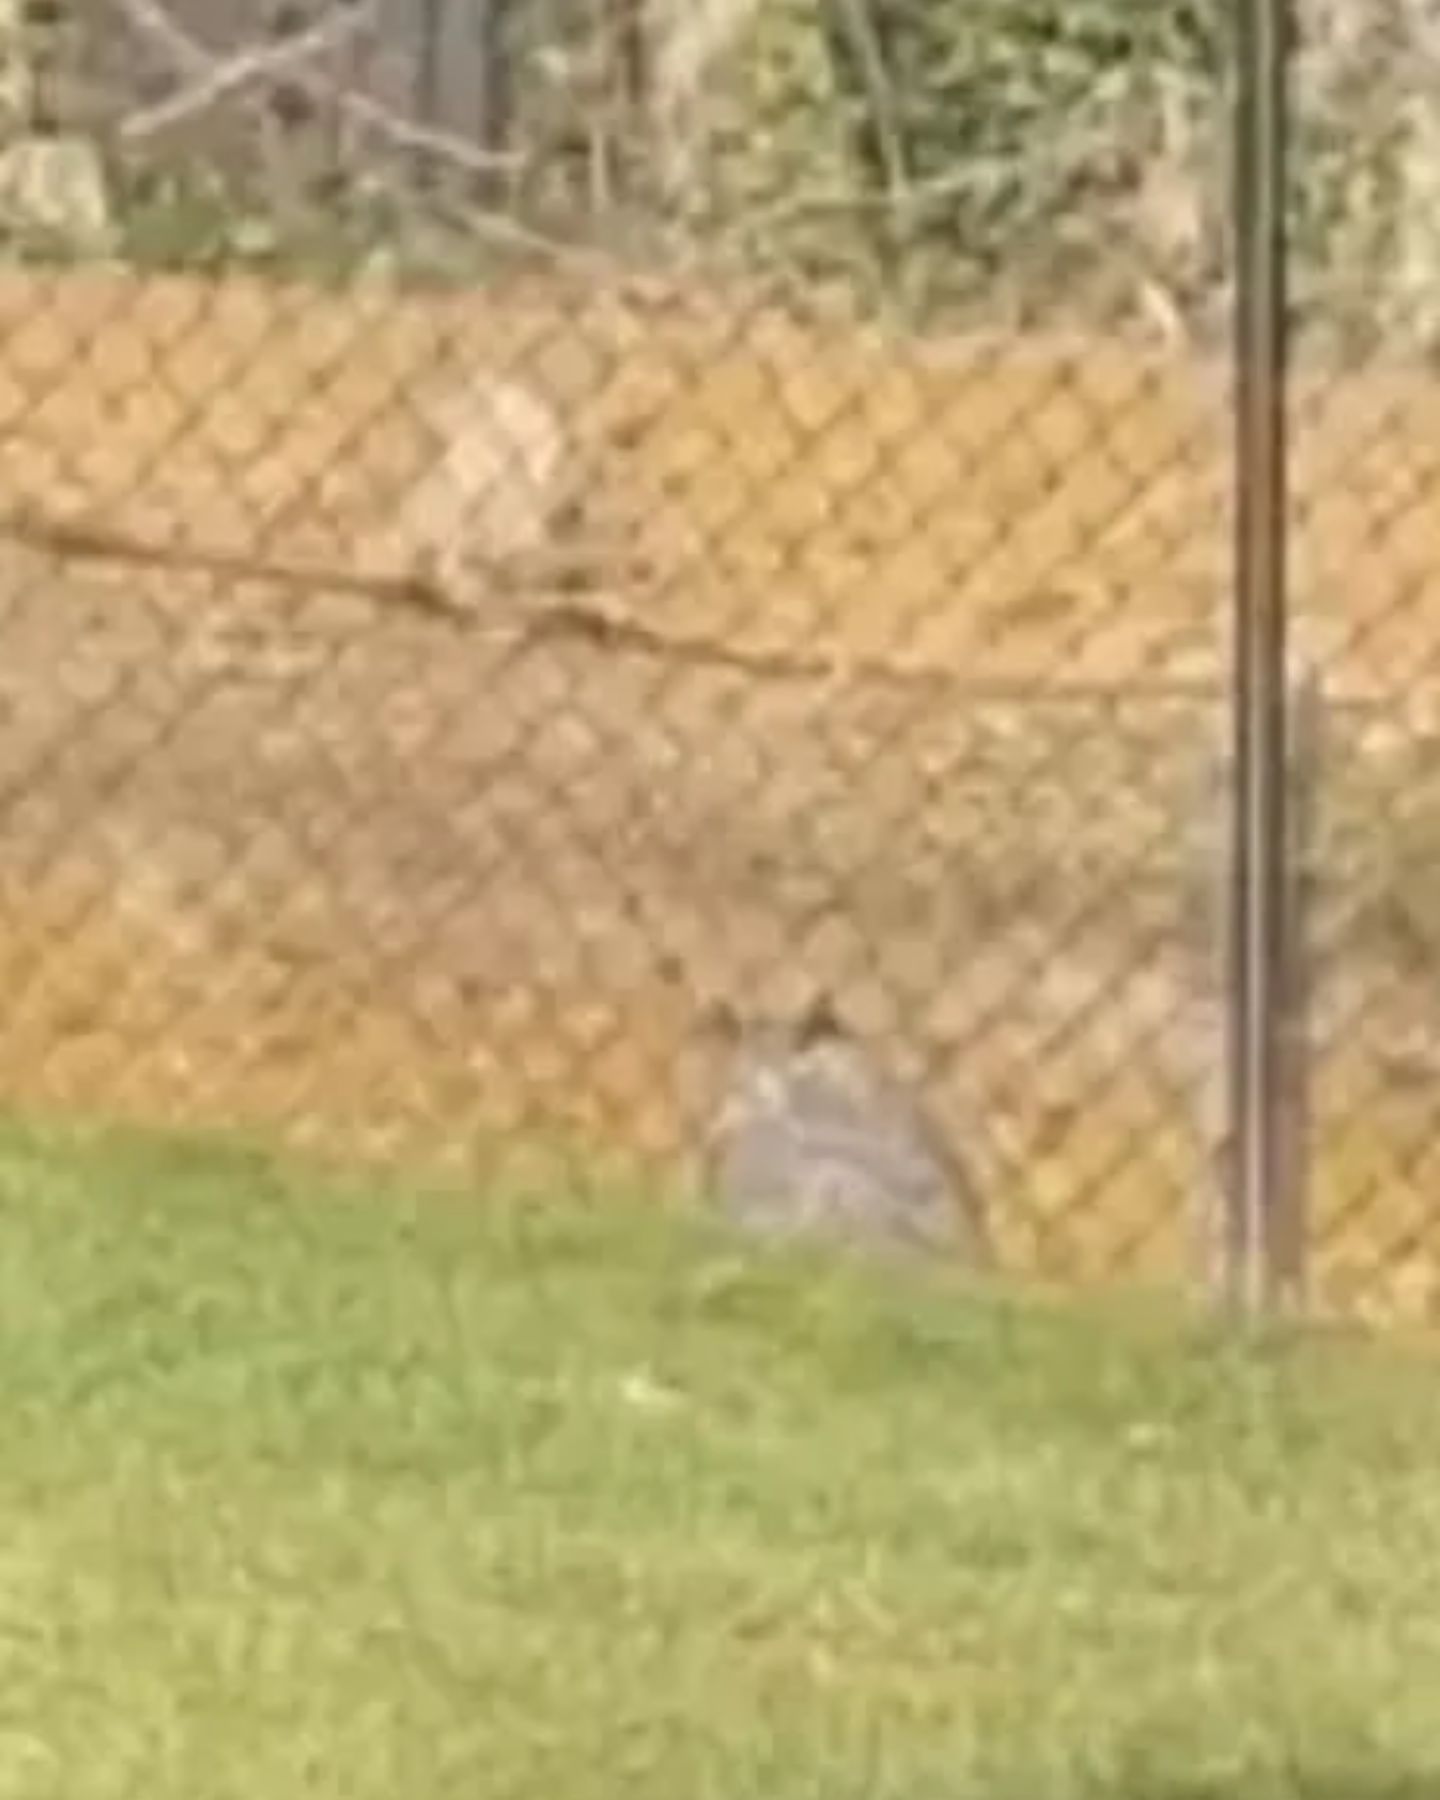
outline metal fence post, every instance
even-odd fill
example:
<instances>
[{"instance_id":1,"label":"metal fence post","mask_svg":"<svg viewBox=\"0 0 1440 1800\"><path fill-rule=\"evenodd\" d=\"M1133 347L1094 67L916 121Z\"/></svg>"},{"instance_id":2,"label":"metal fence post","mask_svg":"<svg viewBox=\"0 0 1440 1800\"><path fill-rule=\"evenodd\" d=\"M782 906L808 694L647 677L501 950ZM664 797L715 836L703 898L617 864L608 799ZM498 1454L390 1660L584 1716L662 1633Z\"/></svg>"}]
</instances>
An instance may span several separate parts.
<instances>
[{"instance_id":1,"label":"metal fence post","mask_svg":"<svg viewBox=\"0 0 1440 1800\"><path fill-rule=\"evenodd\" d=\"M1235 490L1231 898L1229 923L1228 1138L1231 1156L1227 1242L1227 1288L1231 1303L1244 1312L1265 1311L1274 1299L1273 1247L1291 1161L1286 1152L1285 993L1288 953L1287 708L1287 244L1285 224L1290 7L1286 0L1239 0L1236 19L1233 201L1236 267L1234 323L1234 472Z\"/></svg>"}]
</instances>

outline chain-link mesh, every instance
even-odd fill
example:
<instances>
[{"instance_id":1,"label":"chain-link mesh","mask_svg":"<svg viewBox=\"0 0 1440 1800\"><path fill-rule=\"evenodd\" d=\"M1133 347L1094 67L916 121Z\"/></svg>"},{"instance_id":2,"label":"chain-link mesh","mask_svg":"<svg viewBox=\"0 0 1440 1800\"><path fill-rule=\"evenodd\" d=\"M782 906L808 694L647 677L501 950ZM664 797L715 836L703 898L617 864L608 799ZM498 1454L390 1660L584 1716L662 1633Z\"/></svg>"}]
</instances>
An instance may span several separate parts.
<instances>
[{"instance_id":1,"label":"chain-link mesh","mask_svg":"<svg viewBox=\"0 0 1440 1800\"><path fill-rule=\"evenodd\" d=\"M288 1131L347 1151L566 1156L574 1178L703 1178L735 1042L825 1008L925 1113L978 1203L1001 1266L1054 1276L1202 1269L1216 1206L1226 502L1221 56L1199 9L846 6L285 6L111 0L9 31L0 379L6 529L0 639L0 1077L14 1102Z\"/></svg>"},{"instance_id":2,"label":"chain-link mesh","mask_svg":"<svg viewBox=\"0 0 1440 1800\"><path fill-rule=\"evenodd\" d=\"M1432 1317L1440 1294L1433 1196L1436 1138L1435 871L1435 729L1429 679L1440 647L1435 500L1440 480L1440 389L1432 372L1440 294L1440 111L1440 12L1426 0L1350 6L1335 0L1298 0L1294 84L1297 134L1293 258L1297 329L1293 400L1295 677L1304 703L1294 762L1303 802L1308 981L1303 1024L1310 1048L1307 1154L1313 1294L1323 1308Z\"/></svg>"}]
</instances>

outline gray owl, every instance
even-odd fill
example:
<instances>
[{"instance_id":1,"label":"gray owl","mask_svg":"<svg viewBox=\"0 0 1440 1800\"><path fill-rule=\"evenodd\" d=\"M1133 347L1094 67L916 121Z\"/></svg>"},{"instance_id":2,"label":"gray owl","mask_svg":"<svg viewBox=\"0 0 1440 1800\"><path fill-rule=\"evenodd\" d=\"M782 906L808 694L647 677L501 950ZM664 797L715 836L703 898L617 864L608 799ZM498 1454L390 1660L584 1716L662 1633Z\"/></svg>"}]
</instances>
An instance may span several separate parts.
<instances>
[{"instance_id":1,"label":"gray owl","mask_svg":"<svg viewBox=\"0 0 1440 1800\"><path fill-rule=\"evenodd\" d=\"M879 1066L874 1056L822 1005L797 1024L732 1028L732 1063L712 1147L714 1188L721 1211L743 1229L770 1236L820 1235L870 1247L948 1252L981 1267L991 1260L983 1210L967 1176L906 1091Z\"/></svg>"}]
</instances>

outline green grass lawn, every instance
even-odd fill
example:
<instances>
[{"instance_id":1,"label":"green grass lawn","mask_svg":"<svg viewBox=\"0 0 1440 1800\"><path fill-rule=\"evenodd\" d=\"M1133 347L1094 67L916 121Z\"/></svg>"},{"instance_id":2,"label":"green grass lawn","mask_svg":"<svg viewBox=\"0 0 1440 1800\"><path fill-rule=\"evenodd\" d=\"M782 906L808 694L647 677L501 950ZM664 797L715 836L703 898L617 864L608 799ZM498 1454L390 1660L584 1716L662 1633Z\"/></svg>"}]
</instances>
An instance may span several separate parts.
<instances>
[{"instance_id":1,"label":"green grass lawn","mask_svg":"<svg viewBox=\"0 0 1440 1800\"><path fill-rule=\"evenodd\" d=\"M743 1255L717 1232L638 1209L403 1194L288 1167L246 1150L12 1129L0 1139L0 1335L6 1407L0 1474L0 1796L100 1799L595 1800L1074 1800L1437 1800L1440 1782L1440 1360L1356 1344L1240 1346L1142 1305L1106 1315L976 1293L940 1278Z\"/></svg>"}]
</instances>

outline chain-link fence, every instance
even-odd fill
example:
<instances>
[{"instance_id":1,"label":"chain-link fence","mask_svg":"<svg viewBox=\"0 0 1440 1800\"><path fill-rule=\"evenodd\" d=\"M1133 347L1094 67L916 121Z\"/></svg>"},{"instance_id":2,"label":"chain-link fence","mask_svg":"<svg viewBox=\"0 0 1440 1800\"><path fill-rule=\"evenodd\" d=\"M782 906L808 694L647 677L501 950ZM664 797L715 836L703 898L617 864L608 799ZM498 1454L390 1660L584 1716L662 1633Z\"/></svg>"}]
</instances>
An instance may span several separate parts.
<instances>
[{"instance_id":1,"label":"chain-link fence","mask_svg":"<svg viewBox=\"0 0 1440 1800\"><path fill-rule=\"evenodd\" d=\"M812 0L340 1L268 8L157 0L19 9L0 25L0 418L5 487L0 663L0 1079L12 1103L283 1131L348 1152L450 1155L479 1170L560 1156L567 1180L725 1186L727 1129L798 1184L796 1141L831 1107L827 1160L894 1191L895 1107L922 1108L934 1162L1000 1266L1027 1274L1209 1278L1222 1221L1230 576L1229 10L1199 3ZM1428 1285L1424 688L1429 345L1432 26L1425 5L1307 1L1296 71L1304 166L1296 185L1297 668L1309 672L1295 743L1307 859L1311 1287L1339 1303ZM819 1034L855 1045L892 1086L861 1104L803 1079ZM766 1044L765 1139L735 1058Z\"/></svg>"},{"instance_id":2,"label":"chain-link fence","mask_svg":"<svg viewBox=\"0 0 1440 1800\"><path fill-rule=\"evenodd\" d=\"M1307 818L1308 1206L1314 1294L1326 1305L1433 1317L1440 1230L1431 1195L1437 1135L1433 915L1435 772L1430 676L1437 644L1435 500L1440 473L1434 425L1440 214L1433 200L1440 175L1440 11L1424 0L1360 7L1329 0L1301 0L1292 76L1296 160L1292 200L1296 339L1291 405L1294 474L1292 587L1297 679L1308 683L1307 724L1294 747Z\"/></svg>"}]
</instances>

